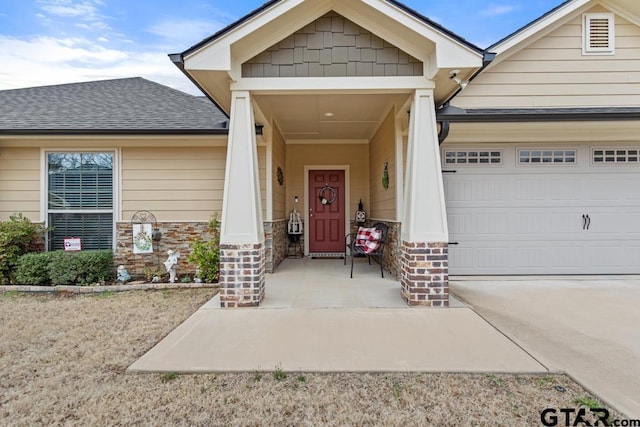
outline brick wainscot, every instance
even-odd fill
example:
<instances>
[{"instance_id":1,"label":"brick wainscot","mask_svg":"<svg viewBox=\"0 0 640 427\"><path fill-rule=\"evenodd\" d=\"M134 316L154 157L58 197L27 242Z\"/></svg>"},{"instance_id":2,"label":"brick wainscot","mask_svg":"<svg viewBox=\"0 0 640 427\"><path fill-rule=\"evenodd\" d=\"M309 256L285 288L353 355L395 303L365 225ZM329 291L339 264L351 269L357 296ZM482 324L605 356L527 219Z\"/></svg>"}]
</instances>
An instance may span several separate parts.
<instances>
[{"instance_id":1,"label":"brick wainscot","mask_svg":"<svg viewBox=\"0 0 640 427\"><path fill-rule=\"evenodd\" d=\"M265 250L262 243L255 244L220 244L220 299L222 308L251 307L257 306L264 300L265 294Z\"/></svg>"},{"instance_id":2,"label":"brick wainscot","mask_svg":"<svg viewBox=\"0 0 640 427\"><path fill-rule=\"evenodd\" d=\"M448 266L448 243L438 242L434 243L414 242L403 241L401 247L401 257L402 271L401 278L402 296L409 306L427 306L440 307L449 305Z\"/></svg>"}]
</instances>

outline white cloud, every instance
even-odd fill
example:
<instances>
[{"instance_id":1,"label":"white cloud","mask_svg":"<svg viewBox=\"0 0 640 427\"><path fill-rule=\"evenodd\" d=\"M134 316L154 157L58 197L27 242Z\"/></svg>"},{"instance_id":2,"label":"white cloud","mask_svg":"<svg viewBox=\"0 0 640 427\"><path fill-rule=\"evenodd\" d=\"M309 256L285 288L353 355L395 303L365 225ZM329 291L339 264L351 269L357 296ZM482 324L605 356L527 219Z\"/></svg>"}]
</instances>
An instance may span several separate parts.
<instances>
[{"instance_id":1,"label":"white cloud","mask_svg":"<svg viewBox=\"0 0 640 427\"><path fill-rule=\"evenodd\" d=\"M47 37L24 40L0 36L0 51L4 52L3 62L12 66L0 68L0 89L6 89L116 78L134 77L139 76L194 94L200 94L193 85L170 61L165 52L106 49L85 39L58 39Z\"/></svg>"},{"instance_id":2,"label":"white cloud","mask_svg":"<svg viewBox=\"0 0 640 427\"><path fill-rule=\"evenodd\" d=\"M110 28L106 21L106 17L100 13L99 8L105 4L100 0L38 0L38 3L43 11L58 18L77 18L89 23L91 25L81 24L76 24L76 26L86 29L98 29L102 30ZM37 16L43 16L40 12Z\"/></svg>"},{"instance_id":3,"label":"white cloud","mask_svg":"<svg viewBox=\"0 0 640 427\"><path fill-rule=\"evenodd\" d=\"M97 5L102 3L89 0L84 1L62 0L39 0L38 3L41 4L41 8L47 12L54 15L64 17L92 16L97 14Z\"/></svg>"},{"instance_id":4,"label":"white cloud","mask_svg":"<svg viewBox=\"0 0 640 427\"><path fill-rule=\"evenodd\" d=\"M213 21L181 19L183 20L168 20L159 22L146 29L145 31L160 38L165 46L168 45L174 48L183 49L195 44L207 37L210 36L226 25L221 22Z\"/></svg>"},{"instance_id":5,"label":"white cloud","mask_svg":"<svg viewBox=\"0 0 640 427\"><path fill-rule=\"evenodd\" d=\"M29 41L2 37L0 42L3 46L2 50L16 57L27 59L39 63L45 63L50 64L72 62L90 63L98 65L120 60L126 58L127 54L121 51L113 49L107 49L101 46L95 44L88 40L80 38L63 38L59 39L48 37L39 37Z\"/></svg>"},{"instance_id":6,"label":"white cloud","mask_svg":"<svg viewBox=\"0 0 640 427\"><path fill-rule=\"evenodd\" d=\"M197 88L169 61L167 53L182 50L209 36L225 26L225 20L219 11L211 11L213 18L208 21L201 19L161 19L143 31L153 36L153 40L142 45L130 34L126 34L117 28L112 28L106 23L113 19L104 13L103 0L36 0L39 7L37 15L51 30L48 34L18 38L0 34L0 50L3 54L3 63L12 65L0 68L0 90L6 89L106 79L140 76L189 93L200 94ZM116 27L118 21L112 20Z\"/></svg>"},{"instance_id":7,"label":"white cloud","mask_svg":"<svg viewBox=\"0 0 640 427\"><path fill-rule=\"evenodd\" d=\"M511 13L519 9L519 6L509 5L504 5L490 4L488 7L480 12L480 15L488 17L499 16Z\"/></svg>"}]
</instances>

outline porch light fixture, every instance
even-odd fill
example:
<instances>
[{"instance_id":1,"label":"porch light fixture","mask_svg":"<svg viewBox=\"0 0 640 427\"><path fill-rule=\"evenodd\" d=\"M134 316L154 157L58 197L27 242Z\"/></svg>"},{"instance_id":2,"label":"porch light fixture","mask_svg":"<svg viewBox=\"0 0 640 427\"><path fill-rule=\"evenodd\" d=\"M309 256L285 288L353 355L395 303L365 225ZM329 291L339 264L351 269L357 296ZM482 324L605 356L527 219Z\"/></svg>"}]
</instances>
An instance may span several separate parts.
<instances>
[{"instance_id":1,"label":"porch light fixture","mask_svg":"<svg viewBox=\"0 0 640 427\"><path fill-rule=\"evenodd\" d=\"M469 81L468 80L464 81L457 77L460 72L460 70L455 69L457 70L454 70L450 71L450 78L459 86L461 90L465 89L469 83Z\"/></svg>"}]
</instances>

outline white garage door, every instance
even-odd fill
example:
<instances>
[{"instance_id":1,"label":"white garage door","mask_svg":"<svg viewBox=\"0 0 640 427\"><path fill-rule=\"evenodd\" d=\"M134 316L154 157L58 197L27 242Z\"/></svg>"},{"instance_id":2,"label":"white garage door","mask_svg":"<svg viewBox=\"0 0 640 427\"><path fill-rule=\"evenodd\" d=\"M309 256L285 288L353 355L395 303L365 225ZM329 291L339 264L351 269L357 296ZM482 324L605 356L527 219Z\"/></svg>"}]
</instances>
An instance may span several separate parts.
<instances>
[{"instance_id":1,"label":"white garage door","mask_svg":"<svg viewBox=\"0 0 640 427\"><path fill-rule=\"evenodd\" d=\"M517 145L502 145L494 149L447 146L442 153L450 242L458 242L449 249L449 267L451 275L488 274L640 274L640 147L573 146L551 148Z\"/></svg>"}]
</instances>

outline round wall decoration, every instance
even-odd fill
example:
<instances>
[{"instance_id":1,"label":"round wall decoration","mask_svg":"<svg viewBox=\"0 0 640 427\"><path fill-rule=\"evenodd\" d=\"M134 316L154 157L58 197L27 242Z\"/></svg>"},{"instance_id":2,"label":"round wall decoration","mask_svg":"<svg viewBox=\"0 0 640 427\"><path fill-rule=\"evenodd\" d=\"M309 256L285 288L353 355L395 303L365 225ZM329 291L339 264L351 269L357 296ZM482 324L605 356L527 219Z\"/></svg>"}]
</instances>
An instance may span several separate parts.
<instances>
[{"instance_id":1,"label":"round wall decoration","mask_svg":"<svg viewBox=\"0 0 640 427\"><path fill-rule=\"evenodd\" d=\"M319 194L319 198L322 204L325 205L329 205L335 202L337 196L337 192L335 188L332 187L327 184L320 190Z\"/></svg>"},{"instance_id":2,"label":"round wall decoration","mask_svg":"<svg viewBox=\"0 0 640 427\"><path fill-rule=\"evenodd\" d=\"M281 167L279 166L278 165L277 172L277 180L280 186L281 185L282 187L284 180L283 171Z\"/></svg>"}]
</instances>

